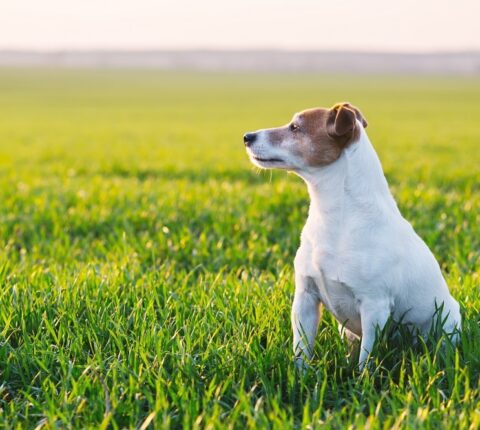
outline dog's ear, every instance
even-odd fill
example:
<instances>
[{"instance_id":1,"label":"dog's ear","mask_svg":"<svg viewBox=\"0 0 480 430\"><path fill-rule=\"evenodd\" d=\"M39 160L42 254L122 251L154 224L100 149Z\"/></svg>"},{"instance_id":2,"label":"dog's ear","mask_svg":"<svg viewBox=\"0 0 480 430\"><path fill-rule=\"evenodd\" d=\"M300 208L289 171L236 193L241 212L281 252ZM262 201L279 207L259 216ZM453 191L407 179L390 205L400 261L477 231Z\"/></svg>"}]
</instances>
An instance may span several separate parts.
<instances>
[{"instance_id":1,"label":"dog's ear","mask_svg":"<svg viewBox=\"0 0 480 430\"><path fill-rule=\"evenodd\" d=\"M343 137L352 134L355 128L356 120L356 116L354 111L343 104L339 104L331 108L328 114L326 127L328 135L333 138Z\"/></svg>"},{"instance_id":2,"label":"dog's ear","mask_svg":"<svg viewBox=\"0 0 480 430\"><path fill-rule=\"evenodd\" d=\"M347 102L348 103L343 103L343 107L344 106L354 111L356 116L356 119L359 120L363 127L366 128L368 124L365 118L359 109Z\"/></svg>"},{"instance_id":3,"label":"dog's ear","mask_svg":"<svg viewBox=\"0 0 480 430\"><path fill-rule=\"evenodd\" d=\"M339 103L331 108L327 120L327 133L332 137L342 137L353 133L356 125L356 120L359 120L363 127L367 127L367 122L364 117L358 109L349 103Z\"/></svg>"}]
</instances>

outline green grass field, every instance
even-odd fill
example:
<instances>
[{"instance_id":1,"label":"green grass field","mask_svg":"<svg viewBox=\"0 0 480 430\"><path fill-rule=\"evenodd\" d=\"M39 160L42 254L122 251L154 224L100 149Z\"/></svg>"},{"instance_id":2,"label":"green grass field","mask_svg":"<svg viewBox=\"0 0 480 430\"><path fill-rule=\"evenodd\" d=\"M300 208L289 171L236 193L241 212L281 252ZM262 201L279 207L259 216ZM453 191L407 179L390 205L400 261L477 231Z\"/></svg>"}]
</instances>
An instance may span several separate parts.
<instances>
[{"instance_id":1,"label":"green grass field","mask_svg":"<svg viewBox=\"0 0 480 430\"><path fill-rule=\"evenodd\" d=\"M0 414L1 426L37 428L240 428L478 428L480 424L480 211L480 78L422 78L164 73L155 71L2 70L0 74ZM369 122L368 132L381 158L392 190L402 211L437 256L454 296L461 302L465 327L456 352L432 342L410 349L407 341L380 340L370 369L360 375L339 336L335 320L327 313L323 313L311 368L302 378L295 373L291 353L290 308L293 292L293 260L308 207L306 188L297 177L280 172L259 172L249 164L241 138L245 131L286 123L294 111L346 100L360 107Z\"/></svg>"}]
</instances>

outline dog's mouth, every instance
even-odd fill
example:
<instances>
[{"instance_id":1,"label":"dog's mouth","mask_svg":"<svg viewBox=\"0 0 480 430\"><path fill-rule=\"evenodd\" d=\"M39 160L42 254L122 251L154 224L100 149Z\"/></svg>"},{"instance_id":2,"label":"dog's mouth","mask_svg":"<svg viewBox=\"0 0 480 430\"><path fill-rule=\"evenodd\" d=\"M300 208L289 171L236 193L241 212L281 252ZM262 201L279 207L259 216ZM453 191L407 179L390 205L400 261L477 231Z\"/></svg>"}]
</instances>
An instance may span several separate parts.
<instances>
[{"instance_id":1,"label":"dog's mouth","mask_svg":"<svg viewBox=\"0 0 480 430\"><path fill-rule=\"evenodd\" d=\"M264 158L258 157L254 155L251 157L257 161L262 162L279 162L283 163L283 161L282 159L274 158Z\"/></svg>"}]
</instances>

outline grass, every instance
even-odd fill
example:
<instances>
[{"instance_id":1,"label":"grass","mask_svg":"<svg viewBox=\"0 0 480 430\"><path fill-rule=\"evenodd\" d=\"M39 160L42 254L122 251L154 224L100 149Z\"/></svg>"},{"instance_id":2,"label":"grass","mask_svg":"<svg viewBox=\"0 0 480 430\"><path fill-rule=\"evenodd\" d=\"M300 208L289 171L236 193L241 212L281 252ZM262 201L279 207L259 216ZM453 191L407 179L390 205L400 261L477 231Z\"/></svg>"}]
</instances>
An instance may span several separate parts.
<instances>
[{"instance_id":1,"label":"grass","mask_svg":"<svg viewBox=\"0 0 480 430\"><path fill-rule=\"evenodd\" d=\"M0 422L10 428L248 428L478 428L480 424L480 254L480 127L480 80L476 78L426 78L162 73L155 71L26 70L0 69L0 373ZM278 172L259 174L247 161L241 137L245 131L287 122L293 112L309 106L328 105L347 99L361 108L370 124L368 130L382 160L391 187L401 209L437 256L454 296L461 302L465 328L457 351L432 341L413 348L408 339L381 338L371 367L360 375L339 336L334 319L323 313L312 368L303 378L296 375L292 361L289 315L293 289L293 259L309 204L305 188L297 177Z\"/></svg>"}]
</instances>

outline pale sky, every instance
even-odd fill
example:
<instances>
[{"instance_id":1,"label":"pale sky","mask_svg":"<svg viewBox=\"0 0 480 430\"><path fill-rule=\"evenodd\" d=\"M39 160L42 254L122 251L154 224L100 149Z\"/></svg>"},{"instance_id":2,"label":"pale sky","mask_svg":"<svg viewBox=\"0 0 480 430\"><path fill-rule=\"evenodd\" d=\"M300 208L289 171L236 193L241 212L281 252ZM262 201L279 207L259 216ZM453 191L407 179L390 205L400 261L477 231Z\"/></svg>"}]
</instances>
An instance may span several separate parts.
<instances>
[{"instance_id":1,"label":"pale sky","mask_svg":"<svg viewBox=\"0 0 480 430\"><path fill-rule=\"evenodd\" d=\"M253 49L269 48L290 49L406 51L480 50L480 0L218 0L0 0L0 49L38 49L42 50L75 49L192 49L200 48Z\"/></svg>"}]
</instances>

